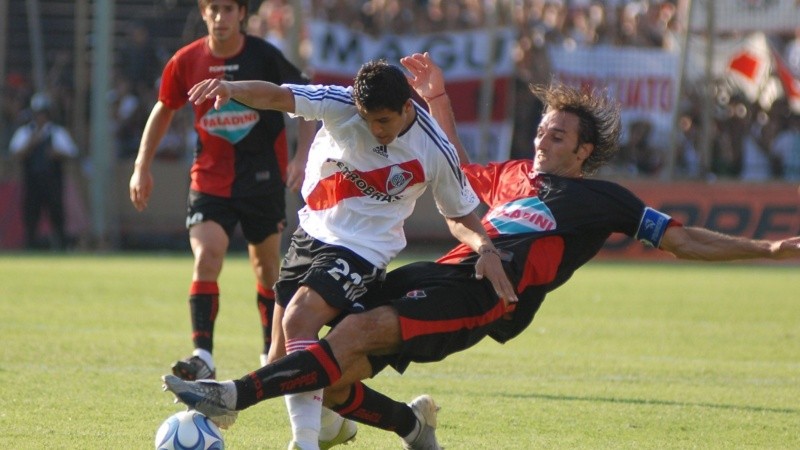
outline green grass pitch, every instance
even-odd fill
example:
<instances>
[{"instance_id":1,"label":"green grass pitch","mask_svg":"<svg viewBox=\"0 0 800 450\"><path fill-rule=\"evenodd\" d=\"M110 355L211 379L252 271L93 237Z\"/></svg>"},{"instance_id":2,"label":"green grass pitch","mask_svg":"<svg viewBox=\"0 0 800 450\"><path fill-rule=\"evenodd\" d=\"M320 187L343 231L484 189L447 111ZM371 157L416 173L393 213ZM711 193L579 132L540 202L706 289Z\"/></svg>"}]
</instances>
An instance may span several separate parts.
<instances>
[{"instance_id":1,"label":"green grass pitch","mask_svg":"<svg viewBox=\"0 0 800 450\"><path fill-rule=\"evenodd\" d=\"M366 383L404 402L427 392L441 405L437 435L446 449L783 449L800 448L800 265L648 264L593 262L578 271L571 281L548 297L531 327L520 338L502 346L490 340L437 364L413 365L403 377L388 370ZM175 255L129 254L89 255L0 254L0 447L12 449L152 449L154 433L163 419L182 408L161 390L160 377L174 360L190 352L187 298L192 261L190 254ZM221 299L215 351L220 379L236 378L257 367L260 335L253 277L244 254L228 258L220 281ZM269 400L240 414L238 423L224 433L227 449L285 449L290 436L283 400ZM363 425L351 449L400 449L398 437Z\"/></svg>"}]
</instances>

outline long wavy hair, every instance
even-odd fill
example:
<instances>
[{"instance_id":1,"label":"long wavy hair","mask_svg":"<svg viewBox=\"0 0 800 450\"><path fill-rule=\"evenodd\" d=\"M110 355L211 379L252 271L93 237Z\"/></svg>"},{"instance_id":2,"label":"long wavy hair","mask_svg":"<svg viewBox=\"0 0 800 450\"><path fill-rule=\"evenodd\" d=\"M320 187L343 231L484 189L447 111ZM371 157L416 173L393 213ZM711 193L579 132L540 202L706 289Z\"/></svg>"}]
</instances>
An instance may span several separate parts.
<instances>
[{"instance_id":1,"label":"long wavy hair","mask_svg":"<svg viewBox=\"0 0 800 450\"><path fill-rule=\"evenodd\" d=\"M561 111L574 114L579 118L579 127L578 134L579 144L589 143L594 145L594 149L590 156L584 161L581 170L584 175L590 175L594 173L601 167L610 161L618 150L621 129L620 108L619 103L604 93L595 90L587 91L561 84L553 84L549 86L539 85L530 85L531 92L545 104L544 114L553 111Z\"/></svg>"}]
</instances>

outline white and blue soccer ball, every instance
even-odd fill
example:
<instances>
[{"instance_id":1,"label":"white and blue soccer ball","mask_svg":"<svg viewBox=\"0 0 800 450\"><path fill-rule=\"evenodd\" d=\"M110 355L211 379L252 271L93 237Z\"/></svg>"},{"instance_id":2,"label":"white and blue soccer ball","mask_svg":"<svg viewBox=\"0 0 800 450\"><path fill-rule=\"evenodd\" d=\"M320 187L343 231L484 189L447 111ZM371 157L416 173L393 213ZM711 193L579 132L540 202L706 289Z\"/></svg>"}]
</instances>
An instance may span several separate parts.
<instances>
[{"instance_id":1,"label":"white and blue soccer ball","mask_svg":"<svg viewBox=\"0 0 800 450\"><path fill-rule=\"evenodd\" d=\"M219 428L203 414L194 410L189 410L176 413L165 420L158 429L155 438L155 450L224 450L224 442Z\"/></svg>"}]
</instances>

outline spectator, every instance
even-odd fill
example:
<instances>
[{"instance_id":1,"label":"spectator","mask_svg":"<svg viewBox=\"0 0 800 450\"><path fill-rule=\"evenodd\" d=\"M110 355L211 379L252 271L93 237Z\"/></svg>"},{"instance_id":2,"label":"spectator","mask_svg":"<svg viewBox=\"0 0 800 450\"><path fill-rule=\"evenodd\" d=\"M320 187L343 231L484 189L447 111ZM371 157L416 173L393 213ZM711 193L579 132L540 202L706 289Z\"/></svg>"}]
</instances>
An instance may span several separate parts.
<instances>
[{"instance_id":1,"label":"spectator","mask_svg":"<svg viewBox=\"0 0 800 450\"><path fill-rule=\"evenodd\" d=\"M131 82L135 92L142 85L152 89L160 75L160 70L163 66L161 52L151 39L148 27L143 22L133 22L128 29L127 38L120 53L122 72Z\"/></svg>"},{"instance_id":2,"label":"spectator","mask_svg":"<svg viewBox=\"0 0 800 450\"><path fill-rule=\"evenodd\" d=\"M652 47L664 47L670 45L668 42L670 38L668 26L671 19L675 12L674 6L668 2L652 2L648 5L643 6L643 13L639 16L638 25L638 33L641 38L644 45Z\"/></svg>"},{"instance_id":3,"label":"spectator","mask_svg":"<svg viewBox=\"0 0 800 450\"><path fill-rule=\"evenodd\" d=\"M50 247L59 250L65 250L67 243L65 229L63 161L78 156L78 149L68 131L51 120L52 101L45 93L37 93L32 97L30 107L32 114L32 120L17 129L11 139L10 148L11 154L23 164L23 214L26 249L38 248L38 229L42 210L46 211L52 228Z\"/></svg>"},{"instance_id":4,"label":"spectator","mask_svg":"<svg viewBox=\"0 0 800 450\"><path fill-rule=\"evenodd\" d=\"M594 28L589 16L589 10L587 6L570 10L567 17L567 23L568 29L564 32L567 36L566 43L573 47L583 47L593 45L597 40L596 29Z\"/></svg>"},{"instance_id":5,"label":"spectator","mask_svg":"<svg viewBox=\"0 0 800 450\"><path fill-rule=\"evenodd\" d=\"M772 143L772 152L780 162L780 170L784 179L793 182L800 181L800 114L795 113L790 115L788 119L787 127L779 132Z\"/></svg>"},{"instance_id":6,"label":"spectator","mask_svg":"<svg viewBox=\"0 0 800 450\"><path fill-rule=\"evenodd\" d=\"M248 19L248 33L262 38L273 45L284 53L288 52L286 39L290 33L290 29L293 25L294 21L292 6L285 0L264 0L260 5L256 13L251 15Z\"/></svg>"},{"instance_id":7,"label":"spectator","mask_svg":"<svg viewBox=\"0 0 800 450\"><path fill-rule=\"evenodd\" d=\"M2 95L2 99L0 102L0 121L2 121L0 128L3 134L0 143L0 156L5 157L11 135L18 127L30 120L29 116L30 112L27 107L31 92L31 88L28 81L30 78L18 72L12 72L7 75L3 86Z\"/></svg>"},{"instance_id":8,"label":"spectator","mask_svg":"<svg viewBox=\"0 0 800 450\"><path fill-rule=\"evenodd\" d=\"M773 164L774 159L771 154L769 145L763 137L763 123L758 120L759 115L754 112L756 106L743 103L734 103L735 112L734 117L734 126L741 131L740 139L736 141L740 146L742 162L742 169L740 177L743 181L766 181L773 178Z\"/></svg>"},{"instance_id":9,"label":"spectator","mask_svg":"<svg viewBox=\"0 0 800 450\"><path fill-rule=\"evenodd\" d=\"M378 34L387 32L398 33L409 32L414 26L414 18L413 5L408 4L408 1L398 0L368 0L361 6L361 11L367 21L367 31L372 34Z\"/></svg>"},{"instance_id":10,"label":"spectator","mask_svg":"<svg viewBox=\"0 0 800 450\"><path fill-rule=\"evenodd\" d=\"M619 25L617 29L617 37L614 44L620 46L642 46L643 42L639 32L640 28L639 23L643 14L642 7L638 2L632 2L624 6L619 6L616 11Z\"/></svg>"},{"instance_id":11,"label":"spectator","mask_svg":"<svg viewBox=\"0 0 800 450\"><path fill-rule=\"evenodd\" d=\"M787 64L795 77L800 79L800 27L797 27L794 32L793 38L788 42L784 48L783 54Z\"/></svg>"},{"instance_id":12,"label":"spectator","mask_svg":"<svg viewBox=\"0 0 800 450\"><path fill-rule=\"evenodd\" d=\"M721 117L717 117L714 123L716 127L714 134L714 141L712 145L712 151L710 169L714 177L727 178L733 178L738 177L741 171L741 154L739 144L740 130L736 129L732 122L726 118Z\"/></svg>"},{"instance_id":13,"label":"spectator","mask_svg":"<svg viewBox=\"0 0 800 450\"><path fill-rule=\"evenodd\" d=\"M542 11L541 24L544 28L544 35L545 39L548 44L559 44L563 43L564 39L563 31L566 14L565 10L561 2L551 1L546 1Z\"/></svg>"},{"instance_id":14,"label":"spectator","mask_svg":"<svg viewBox=\"0 0 800 450\"><path fill-rule=\"evenodd\" d=\"M110 93L111 109L111 116L113 120L113 130L116 141L116 150L119 158L131 158L137 156L139 143L147 118L148 111L144 106L143 99L138 96L134 90L130 80L124 76L118 76L115 83L115 89Z\"/></svg>"},{"instance_id":15,"label":"spectator","mask_svg":"<svg viewBox=\"0 0 800 450\"><path fill-rule=\"evenodd\" d=\"M654 176L659 174L663 166L664 162L663 153L652 145L651 139L652 129L652 124L646 120L636 120L630 123L627 143L622 147L621 151L628 155L632 160L635 166L636 173L648 176Z\"/></svg>"},{"instance_id":16,"label":"spectator","mask_svg":"<svg viewBox=\"0 0 800 450\"><path fill-rule=\"evenodd\" d=\"M678 178L689 179L695 179L701 177L701 156L697 148L698 139L699 139L697 127L695 126L696 120L696 116L691 113L684 113L679 119L679 127L681 131L677 145L675 157L675 174Z\"/></svg>"},{"instance_id":17,"label":"spectator","mask_svg":"<svg viewBox=\"0 0 800 450\"><path fill-rule=\"evenodd\" d=\"M589 7L589 15L591 26L595 29L596 37L595 44L604 45L609 45L613 44L615 37L614 24L608 20L613 17L613 8L609 8L599 1L593 1ZM608 14L610 10L612 14Z\"/></svg>"},{"instance_id":18,"label":"spectator","mask_svg":"<svg viewBox=\"0 0 800 450\"><path fill-rule=\"evenodd\" d=\"M267 33L267 23L264 17L259 13L254 14L250 14L247 19L246 28L246 34L266 39ZM266 2L261 4L263 10L263 5L267 4Z\"/></svg>"}]
</instances>

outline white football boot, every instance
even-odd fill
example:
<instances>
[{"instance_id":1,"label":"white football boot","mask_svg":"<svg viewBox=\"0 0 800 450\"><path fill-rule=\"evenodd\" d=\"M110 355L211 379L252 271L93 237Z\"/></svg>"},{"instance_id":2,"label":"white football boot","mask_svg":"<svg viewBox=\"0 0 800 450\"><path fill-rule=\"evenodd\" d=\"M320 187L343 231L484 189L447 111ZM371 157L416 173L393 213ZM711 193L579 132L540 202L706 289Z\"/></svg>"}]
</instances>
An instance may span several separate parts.
<instances>
[{"instance_id":1,"label":"white football boot","mask_svg":"<svg viewBox=\"0 0 800 450\"><path fill-rule=\"evenodd\" d=\"M409 404L418 420L419 429L416 436L410 442L403 439L404 450L443 450L436 440L435 431L437 424L437 414L440 409L429 395L423 395L416 398Z\"/></svg>"}]
</instances>

